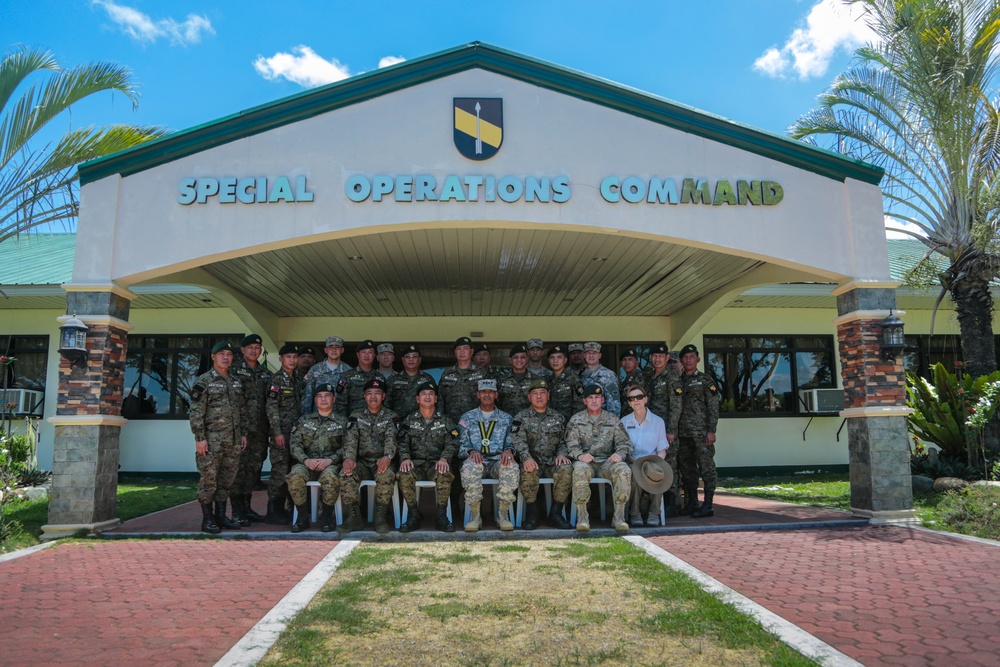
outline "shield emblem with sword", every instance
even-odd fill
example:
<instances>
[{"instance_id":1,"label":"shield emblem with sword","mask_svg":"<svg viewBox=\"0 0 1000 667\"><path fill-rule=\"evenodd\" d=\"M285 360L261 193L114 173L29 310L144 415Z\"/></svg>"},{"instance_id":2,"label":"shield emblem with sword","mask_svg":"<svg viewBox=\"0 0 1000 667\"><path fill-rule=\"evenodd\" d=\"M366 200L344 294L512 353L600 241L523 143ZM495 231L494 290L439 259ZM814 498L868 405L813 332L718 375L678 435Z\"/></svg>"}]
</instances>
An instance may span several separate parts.
<instances>
[{"instance_id":1,"label":"shield emblem with sword","mask_svg":"<svg viewBox=\"0 0 1000 667\"><path fill-rule=\"evenodd\" d=\"M472 160L485 160L494 156L499 150L503 137L503 127L502 98L454 98L454 141L457 149L465 157Z\"/></svg>"}]
</instances>

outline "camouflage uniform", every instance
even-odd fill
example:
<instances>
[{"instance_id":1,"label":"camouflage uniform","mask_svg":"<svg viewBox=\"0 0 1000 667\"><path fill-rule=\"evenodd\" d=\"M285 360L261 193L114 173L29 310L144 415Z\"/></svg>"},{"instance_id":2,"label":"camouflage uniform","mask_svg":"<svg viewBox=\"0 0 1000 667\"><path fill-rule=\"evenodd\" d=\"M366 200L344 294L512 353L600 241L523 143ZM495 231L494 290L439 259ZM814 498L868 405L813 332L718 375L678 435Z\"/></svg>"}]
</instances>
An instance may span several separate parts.
<instances>
[{"instance_id":1,"label":"camouflage uniform","mask_svg":"<svg viewBox=\"0 0 1000 667\"><path fill-rule=\"evenodd\" d=\"M240 378L232 374L224 377L213 368L196 379L192 392L189 413L189 423L196 442L207 441L209 450L205 455L196 454L196 463L200 476L197 498L203 504L228 500L235 482L241 457L241 440L246 434L244 391Z\"/></svg>"},{"instance_id":2,"label":"camouflage uniform","mask_svg":"<svg viewBox=\"0 0 1000 667\"><path fill-rule=\"evenodd\" d=\"M519 480L519 469L516 463L509 466L501 466L499 458L504 449L513 450L511 431L513 420L511 415L499 409L487 417L478 407L466 412L459 421L460 441L459 458L466 459L461 468L461 479L468 504L481 502L483 496L482 479L499 479L496 497L501 502L511 503L515 501ZM469 452L474 449L480 452L485 460L477 466L469 457Z\"/></svg>"},{"instance_id":3,"label":"camouflage uniform","mask_svg":"<svg viewBox=\"0 0 1000 667\"><path fill-rule=\"evenodd\" d=\"M668 432L676 432L678 437L678 453L680 472L685 489L697 488L699 476L704 482L705 491L714 491L717 483L717 474L714 461L715 447L707 444L706 439L707 433L716 431L719 418L719 404L720 398L716 383L708 374L696 370L693 374L682 374L680 379L682 387L682 407L676 419L672 416Z\"/></svg>"},{"instance_id":4,"label":"camouflage uniform","mask_svg":"<svg viewBox=\"0 0 1000 667\"><path fill-rule=\"evenodd\" d=\"M359 367L342 374L336 388L337 397L334 411L346 417L358 411L368 411L364 396L364 387L367 382L374 378L384 381L382 374L376 369L365 371ZM391 401L387 391L384 403L388 405Z\"/></svg>"},{"instance_id":5,"label":"camouflage uniform","mask_svg":"<svg viewBox=\"0 0 1000 667\"><path fill-rule=\"evenodd\" d=\"M244 360L232 364L230 372L239 378L244 387L244 397L246 408L247 447L243 451L236 482L232 491L237 494L251 494L260 478L260 472L268 451L268 441L270 429L266 412L266 398L272 374L261 362L251 369Z\"/></svg>"},{"instance_id":6,"label":"camouflage uniform","mask_svg":"<svg viewBox=\"0 0 1000 667\"><path fill-rule=\"evenodd\" d=\"M498 381L498 391L497 406L502 410L513 415L531 406L527 396L530 385L539 377L528 372L518 374L513 372Z\"/></svg>"},{"instance_id":7,"label":"camouflage uniform","mask_svg":"<svg viewBox=\"0 0 1000 667\"><path fill-rule=\"evenodd\" d=\"M533 368L529 365L526 370L530 375L534 375L536 378L540 378L545 379L550 381L553 376L553 371L545 366L541 366L537 368Z\"/></svg>"},{"instance_id":8,"label":"camouflage uniform","mask_svg":"<svg viewBox=\"0 0 1000 667\"><path fill-rule=\"evenodd\" d=\"M266 410L272 438L284 435L286 446L282 449L272 440L269 451L271 466L271 474L268 489L269 500L283 503L283 492L282 488L285 484L285 477L288 473L290 464L289 445L292 431L300 415L301 401L296 380L286 371L282 369L273 375L267 397Z\"/></svg>"},{"instance_id":9,"label":"camouflage uniform","mask_svg":"<svg viewBox=\"0 0 1000 667\"><path fill-rule=\"evenodd\" d=\"M588 503L591 494L590 481L595 476L611 480L616 507L625 505L631 491L631 468L623 461L630 456L632 449L631 442L619 418L605 408L596 419L585 410L571 417L566 430L566 445L570 459L574 460L572 478L574 500L578 505ZM579 457L588 453L596 459L591 463L579 461ZM615 464L607 459L616 452L624 460Z\"/></svg>"},{"instance_id":10,"label":"camouflage uniform","mask_svg":"<svg viewBox=\"0 0 1000 667\"><path fill-rule=\"evenodd\" d=\"M388 407L398 415L409 415L418 409L417 400L417 387L424 382L434 383L433 377L425 372L419 371L414 375L408 375L405 371L395 374L388 382L388 396L385 402Z\"/></svg>"},{"instance_id":11,"label":"camouflage uniform","mask_svg":"<svg viewBox=\"0 0 1000 667\"><path fill-rule=\"evenodd\" d=\"M315 389L318 385L328 383L338 388L341 376L353 368L341 360L336 366L331 366L328 360L324 359L313 365L305 376L301 396L301 414L308 414L315 411L314 400ZM338 395L337 406L341 401Z\"/></svg>"},{"instance_id":12,"label":"camouflage uniform","mask_svg":"<svg viewBox=\"0 0 1000 667\"><path fill-rule=\"evenodd\" d=\"M677 422L674 417L680 417L682 404L682 391L680 378L671 372L667 367L659 375L651 374L647 379L646 386L649 399L646 409L661 418L665 423L667 433L676 434ZM678 467L678 457L679 443L675 442L667 451L666 460L675 473L673 484L673 489L679 485L681 476Z\"/></svg>"},{"instance_id":13,"label":"camouflage uniform","mask_svg":"<svg viewBox=\"0 0 1000 667\"><path fill-rule=\"evenodd\" d=\"M568 421L575 414L585 408L582 401L583 387L580 377L566 368L561 375L552 377L549 381L550 400L549 407L560 413Z\"/></svg>"},{"instance_id":14,"label":"camouflage uniform","mask_svg":"<svg viewBox=\"0 0 1000 667\"><path fill-rule=\"evenodd\" d=\"M556 502L564 503L568 500L572 481L572 464L555 465L555 460L559 455L568 456L564 438L566 420L561 414L549 407L543 412L538 412L532 406L515 414L511 430L513 447L522 465L520 491L527 503L536 502L540 478L549 477L553 479L553 497ZM533 472L528 472L523 469L523 464L530 457L540 466Z\"/></svg>"},{"instance_id":15,"label":"camouflage uniform","mask_svg":"<svg viewBox=\"0 0 1000 667\"><path fill-rule=\"evenodd\" d=\"M620 383L620 397L621 405L620 416L623 417L633 411L627 402L626 393L629 387L635 385L645 388L646 384L645 378L640 370L636 370L635 372L625 377Z\"/></svg>"},{"instance_id":16,"label":"camouflage uniform","mask_svg":"<svg viewBox=\"0 0 1000 667\"><path fill-rule=\"evenodd\" d=\"M414 411L400 423L398 441L399 458L400 462L413 459L414 467L408 472L398 474L400 489L404 500L409 506L416 502L416 481L434 481L436 485L436 504L440 506L448 503L455 474L451 471L441 474L435 468L438 460L445 459L451 466L458 450L459 433L454 423L440 412L436 410L434 416L427 421L419 411Z\"/></svg>"},{"instance_id":17,"label":"camouflage uniform","mask_svg":"<svg viewBox=\"0 0 1000 667\"><path fill-rule=\"evenodd\" d=\"M375 491L375 500L378 505L388 506L392 500L397 471L392 464L381 474L377 474L377 461L384 456L394 459L397 452L397 418L394 412L384 407L373 415L367 407L362 410L355 411L348 417L344 441L344 460L352 460L356 462L356 468L350 476L342 475L341 493L344 504L355 507L358 503L360 483L364 480L374 480L376 484ZM379 381L383 381L379 373Z\"/></svg>"},{"instance_id":18,"label":"camouflage uniform","mask_svg":"<svg viewBox=\"0 0 1000 667\"><path fill-rule=\"evenodd\" d=\"M438 383L438 392L439 396L438 409L453 421L457 423L467 411L477 408L479 404L478 397L478 381L487 378L486 372L474 364L470 364L466 369L460 369L457 365L445 370Z\"/></svg>"},{"instance_id":19,"label":"camouflage uniform","mask_svg":"<svg viewBox=\"0 0 1000 667\"><path fill-rule=\"evenodd\" d=\"M346 420L335 413L325 417L316 412L301 417L292 432L290 450L292 458L296 461L286 479L291 497L296 506L306 505L307 499L307 481L320 481L322 503L331 507L336 503L339 495L339 474L343 456L343 439L346 428ZM331 459L332 463L320 472L311 471L304 464L307 459Z\"/></svg>"},{"instance_id":20,"label":"camouflage uniform","mask_svg":"<svg viewBox=\"0 0 1000 667\"><path fill-rule=\"evenodd\" d=\"M604 393L605 399L603 409L617 416L621 413L621 403L619 390L618 377L617 373L599 364L596 369L585 368L581 375L581 380L583 385L595 384L601 387Z\"/></svg>"}]
</instances>

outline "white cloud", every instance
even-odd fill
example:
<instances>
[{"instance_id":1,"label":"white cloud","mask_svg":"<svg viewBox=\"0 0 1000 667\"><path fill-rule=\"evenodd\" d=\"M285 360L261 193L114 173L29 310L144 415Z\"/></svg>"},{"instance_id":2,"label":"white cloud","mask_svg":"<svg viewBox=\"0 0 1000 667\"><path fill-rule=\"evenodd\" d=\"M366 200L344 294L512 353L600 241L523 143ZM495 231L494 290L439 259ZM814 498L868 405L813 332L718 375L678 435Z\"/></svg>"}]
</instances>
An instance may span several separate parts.
<instances>
[{"instance_id":1,"label":"white cloud","mask_svg":"<svg viewBox=\"0 0 1000 667\"><path fill-rule=\"evenodd\" d=\"M897 219L886 216L884 220L886 231L886 239L912 239L914 236L897 230L908 230L921 236L927 236L917 225L904 222Z\"/></svg>"},{"instance_id":2,"label":"white cloud","mask_svg":"<svg viewBox=\"0 0 1000 667\"><path fill-rule=\"evenodd\" d=\"M753 69L773 78L781 78L793 73L801 80L825 75L831 60L838 51L852 51L864 44L875 40L875 35L863 20L860 7L856 5L845 6L841 0L822 0L814 5L805 19L804 25L796 28L783 46L769 48L754 62Z\"/></svg>"},{"instance_id":3,"label":"white cloud","mask_svg":"<svg viewBox=\"0 0 1000 667\"><path fill-rule=\"evenodd\" d=\"M400 56L385 56L380 59L378 64L378 68L382 68L397 64L405 61L406 59Z\"/></svg>"},{"instance_id":4,"label":"white cloud","mask_svg":"<svg viewBox=\"0 0 1000 667\"><path fill-rule=\"evenodd\" d=\"M184 45L199 42L203 34L215 34L215 30L206 16L189 14L184 22L180 23L173 18L153 19L148 15L134 8L118 4L110 0L92 0L92 4L103 8L114 23L126 34L139 41L152 43L161 38L167 38L171 44Z\"/></svg>"},{"instance_id":5,"label":"white cloud","mask_svg":"<svg viewBox=\"0 0 1000 667\"><path fill-rule=\"evenodd\" d=\"M253 63L254 68L260 75L269 80L284 78L307 88L328 84L345 79L353 75L347 66L335 59L326 60L306 45L295 46L290 52L279 52L270 57L258 56ZM379 69L405 61L405 58L398 56L383 56L378 63Z\"/></svg>"}]
</instances>

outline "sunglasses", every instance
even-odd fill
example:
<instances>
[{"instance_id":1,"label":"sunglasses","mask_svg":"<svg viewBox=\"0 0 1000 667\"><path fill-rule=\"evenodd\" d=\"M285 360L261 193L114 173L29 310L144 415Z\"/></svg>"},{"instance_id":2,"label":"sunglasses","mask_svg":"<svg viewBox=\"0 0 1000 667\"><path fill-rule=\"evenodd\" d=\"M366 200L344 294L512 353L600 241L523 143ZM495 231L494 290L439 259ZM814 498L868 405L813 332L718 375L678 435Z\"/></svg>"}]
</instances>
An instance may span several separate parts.
<instances>
[{"instance_id":1,"label":"sunglasses","mask_svg":"<svg viewBox=\"0 0 1000 667\"><path fill-rule=\"evenodd\" d=\"M628 402L635 402L640 400L646 397L646 395L644 394L639 394L637 395L629 395L628 398Z\"/></svg>"}]
</instances>

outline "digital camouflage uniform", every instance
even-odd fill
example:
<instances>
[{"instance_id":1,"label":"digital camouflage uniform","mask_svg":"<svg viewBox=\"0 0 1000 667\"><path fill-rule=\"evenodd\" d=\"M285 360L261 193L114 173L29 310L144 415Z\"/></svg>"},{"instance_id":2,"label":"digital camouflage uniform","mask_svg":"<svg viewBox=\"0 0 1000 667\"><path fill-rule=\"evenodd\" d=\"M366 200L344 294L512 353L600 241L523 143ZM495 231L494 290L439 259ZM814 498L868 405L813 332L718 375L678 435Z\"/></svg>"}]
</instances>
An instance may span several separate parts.
<instances>
[{"instance_id":1,"label":"digital camouflage uniform","mask_svg":"<svg viewBox=\"0 0 1000 667\"><path fill-rule=\"evenodd\" d=\"M384 381L382 374L376 368L366 371L360 368L355 368L341 375L339 381L335 386L337 396L335 406L337 413L344 416L351 415L357 411L367 411L364 386L370 380L375 378ZM384 403L387 407L390 401L390 397L387 392Z\"/></svg>"},{"instance_id":2,"label":"digital camouflage uniform","mask_svg":"<svg viewBox=\"0 0 1000 667\"><path fill-rule=\"evenodd\" d=\"M521 374L512 372L498 381L498 391L497 406L502 410L513 415L530 406L527 394L531 384L537 380L538 376L526 372Z\"/></svg>"},{"instance_id":3,"label":"digital camouflage uniform","mask_svg":"<svg viewBox=\"0 0 1000 667\"><path fill-rule=\"evenodd\" d=\"M433 377L425 372L419 371L412 377L405 372L395 374L388 382L388 396L385 402L388 407L398 415L409 415L418 409L417 398L417 387L424 382L434 383Z\"/></svg>"},{"instance_id":4,"label":"digital camouflage uniform","mask_svg":"<svg viewBox=\"0 0 1000 667\"><path fill-rule=\"evenodd\" d=\"M231 364L230 373L238 377L243 385L246 410L247 447L243 451L236 482L232 491L236 494L251 494L260 479L260 471L268 452L268 442L270 430L266 412L266 398L272 374L262 363L258 363L254 368L250 368L244 360Z\"/></svg>"},{"instance_id":5,"label":"digital camouflage uniform","mask_svg":"<svg viewBox=\"0 0 1000 667\"><path fill-rule=\"evenodd\" d=\"M334 387L338 387L341 376L353 368L340 360L336 366L331 366L328 360L324 359L313 365L307 373L303 382L303 389L301 395L301 414L306 414L317 411L314 405L314 396L315 388L321 384L330 384ZM338 395L337 405L341 400Z\"/></svg>"},{"instance_id":6,"label":"digital camouflage uniform","mask_svg":"<svg viewBox=\"0 0 1000 667\"><path fill-rule=\"evenodd\" d=\"M293 430L291 438L290 455L295 462L286 478L289 491L295 506L305 505L307 501L307 481L320 481L322 503L332 507L339 497L339 479L340 467L343 460L343 440L346 429L346 420L341 416L334 413L325 417L315 412L301 417ZM307 459L331 459L332 463L320 472L309 470L304 463Z\"/></svg>"},{"instance_id":7,"label":"digital camouflage uniform","mask_svg":"<svg viewBox=\"0 0 1000 667\"><path fill-rule=\"evenodd\" d=\"M569 457L573 462L572 484L575 504L585 504L589 501L591 493L590 481L594 476L611 480L616 507L627 503L631 490L631 468L623 461L630 456L632 449L631 442L619 418L605 408L596 419L584 410L571 418L567 426L565 439ZM591 463L579 461L579 457L588 453L596 459ZM624 460L614 464L607 459L616 452Z\"/></svg>"},{"instance_id":8,"label":"digital camouflage uniform","mask_svg":"<svg viewBox=\"0 0 1000 667\"><path fill-rule=\"evenodd\" d=\"M605 398L603 409L618 417L621 411L621 403L618 379L618 374L604 366L598 365L596 369L585 368L581 374L581 380L584 387L590 384L596 384L602 388Z\"/></svg>"},{"instance_id":9,"label":"digital camouflage uniform","mask_svg":"<svg viewBox=\"0 0 1000 667\"><path fill-rule=\"evenodd\" d=\"M478 407L478 384L480 380L486 379L487 375L485 371L474 364L462 370L457 365L449 368L443 373L438 383L438 391L439 397L438 408L454 422L458 423L466 412Z\"/></svg>"},{"instance_id":10,"label":"digital camouflage uniform","mask_svg":"<svg viewBox=\"0 0 1000 667\"><path fill-rule=\"evenodd\" d=\"M677 421L681 413L682 403L682 391L680 378L669 370L665 368L659 375L651 374L646 378L646 390L649 400L646 409L664 420L667 433L677 434ZM667 462L675 473L672 488L677 488L680 483L681 474L678 465L678 458L679 442L675 441L667 450L666 457Z\"/></svg>"},{"instance_id":11,"label":"digital camouflage uniform","mask_svg":"<svg viewBox=\"0 0 1000 667\"><path fill-rule=\"evenodd\" d=\"M400 461L413 460L414 466L409 472L398 474L399 485L404 500L409 506L416 502L416 482L421 481L434 481L436 485L436 505L440 506L448 504L455 475L453 471L446 473L439 473L435 468L438 461L443 458L451 466L458 452L459 432L454 422L437 410L431 420L425 420L422 414L418 411L411 412L408 417L400 422L397 441Z\"/></svg>"},{"instance_id":12,"label":"digital camouflage uniform","mask_svg":"<svg viewBox=\"0 0 1000 667\"><path fill-rule=\"evenodd\" d=\"M245 434L245 413L244 390L240 379L231 373L225 378L213 368L197 378L192 389L189 413L189 423L196 442L207 441L209 450L203 455L196 453L196 463L200 476L197 498L203 504L228 500L236 479L241 458L241 441Z\"/></svg>"},{"instance_id":13,"label":"digital camouflage uniform","mask_svg":"<svg viewBox=\"0 0 1000 667\"><path fill-rule=\"evenodd\" d=\"M526 370L529 374L533 375L538 378L549 380L553 377L553 371L545 366L541 366L537 368L533 368L529 365Z\"/></svg>"},{"instance_id":14,"label":"digital camouflage uniform","mask_svg":"<svg viewBox=\"0 0 1000 667\"><path fill-rule=\"evenodd\" d=\"M620 399L621 405L620 416L623 417L633 411L627 401L626 392L629 387L634 385L646 388L646 382L642 372L637 369L634 373L627 375L620 383Z\"/></svg>"},{"instance_id":15,"label":"digital camouflage uniform","mask_svg":"<svg viewBox=\"0 0 1000 667\"><path fill-rule=\"evenodd\" d=\"M515 414L511 430L513 447L522 465L520 487L520 491L526 503L536 502L539 486L539 479L545 477L553 479L553 498L556 502L564 503L568 500L572 481L572 464L555 465L555 459L560 455L568 457L564 436L566 421L564 417L549 406L542 413L530 407ZM522 464L530 457L540 466L533 472L525 471Z\"/></svg>"},{"instance_id":16,"label":"digital camouflage uniform","mask_svg":"<svg viewBox=\"0 0 1000 667\"><path fill-rule=\"evenodd\" d=\"M293 429L300 415L301 400L295 378L282 368L272 376L266 402L266 410L272 438L269 450L271 469L271 473L268 488L268 496L271 501L283 503L283 489L290 465L290 452L288 447ZM284 435L286 447L278 447L274 440L279 435Z\"/></svg>"},{"instance_id":17,"label":"digital camouflage uniform","mask_svg":"<svg viewBox=\"0 0 1000 667\"><path fill-rule=\"evenodd\" d=\"M461 479L465 494L467 504L481 502L483 495L482 479L499 479L496 499L502 502L511 503L515 502L519 481L519 469L516 462L509 466L500 466L500 454L506 449L513 451L511 431L513 416L497 408L491 415L487 416L477 407L464 413L458 423L460 435L459 459L465 459L461 469ZM472 449L480 452L484 459L483 463L478 465L468 458Z\"/></svg>"},{"instance_id":18,"label":"digital camouflage uniform","mask_svg":"<svg viewBox=\"0 0 1000 667\"><path fill-rule=\"evenodd\" d=\"M396 476L396 470L392 464L381 474L377 474L377 460L385 456L395 459L397 451L397 419L395 413L383 406L375 415L366 407L353 413L348 417L344 441L344 460L354 460L357 466L349 477L342 474L341 493L343 504L357 507L360 483L365 480L375 480L375 504L388 506L392 499Z\"/></svg>"},{"instance_id":19,"label":"digital camouflage uniform","mask_svg":"<svg viewBox=\"0 0 1000 667\"><path fill-rule=\"evenodd\" d=\"M719 416L719 404L720 398L716 383L710 375L696 370L693 374L681 374L682 406L679 415L679 423L672 419L670 423L677 425L678 459L682 481L685 488L697 488L699 476L703 481L706 492L715 490L717 483L717 474L714 461L715 447L707 444L706 439L708 432L716 432Z\"/></svg>"},{"instance_id":20,"label":"digital camouflage uniform","mask_svg":"<svg viewBox=\"0 0 1000 667\"><path fill-rule=\"evenodd\" d=\"M566 368L561 375L552 377L549 381L549 390L550 394L549 407L560 413L568 421L574 414L586 408L582 401L583 385L578 375Z\"/></svg>"}]
</instances>

